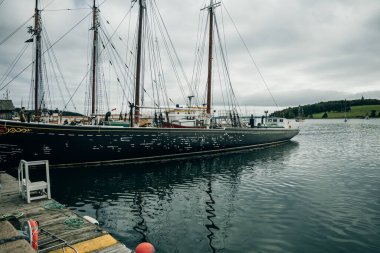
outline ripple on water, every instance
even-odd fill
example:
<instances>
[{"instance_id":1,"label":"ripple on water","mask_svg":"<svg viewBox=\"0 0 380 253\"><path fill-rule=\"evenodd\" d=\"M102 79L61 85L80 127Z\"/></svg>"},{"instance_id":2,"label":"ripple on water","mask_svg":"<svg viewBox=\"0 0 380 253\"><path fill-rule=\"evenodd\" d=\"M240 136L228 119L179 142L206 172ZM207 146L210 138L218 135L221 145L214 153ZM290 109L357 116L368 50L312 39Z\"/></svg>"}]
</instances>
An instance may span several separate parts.
<instances>
[{"instance_id":1,"label":"ripple on water","mask_svg":"<svg viewBox=\"0 0 380 253\"><path fill-rule=\"evenodd\" d=\"M58 199L73 208L98 219L104 227L131 248L141 241L147 240L155 244L159 252L357 252L380 252L380 161L379 150L380 120L369 121L351 120L347 123L336 120L308 120L301 124L301 133L289 144L236 154L142 166L139 170L123 166L112 168L107 167L107 173L101 169L95 173L72 180L70 185L53 184ZM68 174L57 175L52 171L52 176L64 181Z\"/></svg>"}]
</instances>

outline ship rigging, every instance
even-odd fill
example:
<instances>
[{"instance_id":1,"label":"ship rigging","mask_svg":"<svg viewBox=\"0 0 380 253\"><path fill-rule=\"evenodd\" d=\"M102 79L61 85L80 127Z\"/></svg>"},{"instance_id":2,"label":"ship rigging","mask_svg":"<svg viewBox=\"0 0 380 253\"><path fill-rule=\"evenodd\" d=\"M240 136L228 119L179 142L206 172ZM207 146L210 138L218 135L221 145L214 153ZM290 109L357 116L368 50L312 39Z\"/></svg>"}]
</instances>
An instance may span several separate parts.
<instances>
[{"instance_id":1,"label":"ship rigging","mask_svg":"<svg viewBox=\"0 0 380 253\"><path fill-rule=\"evenodd\" d=\"M137 4L138 10L135 36L131 41L135 42L134 46L127 47L128 53L126 59L121 57L115 46L113 39L117 33L117 28L111 35L106 31L100 17L101 12L95 0L92 1L91 14L92 20L90 29L92 37L90 63L83 80L87 79L89 84L85 100L88 104L90 120L87 124L74 125L52 124L45 120L43 114L45 102L46 86L41 73L45 65L44 56L48 51L41 50L41 33L43 26L38 1L35 1L35 26L31 30L35 46L34 73L34 119L29 122L21 122L10 120L0 120L0 154L2 163L16 163L20 160L48 159L54 165L96 164L106 162L143 162L188 157L267 146L286 142L299 133L298 129L293 129L282 119L278 121L284 124L267 126L263 120L260 124L251 118L249 124L242 121L238 111L238 101L234 93L226 57L225 46L222 41L215 12L220 3L211 0L209 5L200 11L207 10L208 43L207 78L203 104L199 105L203 56L197 54L192 83L188 82L177 53L154 0L140 0L132 1L131 11ZM101 121L103 101L110 103L108 84L114 83L103 74L106 55L115 57L108 59L108 69L114 71L123 101L125 111L129 111L129 117L120 117L120 122L110 120L111 114L109 104L105 116ZM215 79L219 82L225 81L225 92L223 96L228 102L229 109L225 115L216 116L212 106ZM167 95L173 93L168 91L165 81L168 74L173 74L178 82L184 100L189 99L186 107L177 106L173 109L170 105L174 101ZM197 45L197 50L204 51L206 36L200 36ZM218 71L218 78L212 78L216 75L212 66L216 64L224 66L224 71ZM142 111L148 108L153 109L154 115L143 115ZM71 92L69 102L77 92L83 81ZM168 63L173 69L169 71L163 67L163 62ZM163 57L160 42L164 47L168 57ZM147 90L147 83L152 86L151 94ZM218 51L214 46L216 41L220 41ZM187 86L187 95L181 78ZM179 63L180 71L175 67L175 63ZM158 35L162 35L162 40L158 41ZM48 45L52 48L52 44L46 39ZM122 63L117 67L113 66L117 63ZM153 105L147 106L147 100Z\"/></svg>"}]
</instances>

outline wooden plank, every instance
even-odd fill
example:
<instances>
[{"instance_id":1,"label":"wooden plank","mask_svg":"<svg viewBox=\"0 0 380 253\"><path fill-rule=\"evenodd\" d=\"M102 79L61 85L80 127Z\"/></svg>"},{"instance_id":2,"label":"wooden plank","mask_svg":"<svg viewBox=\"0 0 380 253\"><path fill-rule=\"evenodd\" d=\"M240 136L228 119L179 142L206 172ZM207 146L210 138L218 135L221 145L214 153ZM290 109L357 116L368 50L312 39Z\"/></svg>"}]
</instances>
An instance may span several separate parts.
<instances>
[{"instance_id":1,"label":"wooden plank","mask_svg":"<svg viewBox=\"0 0 380 253\"><path fill-rule=\"evenodd\" d=\"M55 210L50 210L43 208L49 200L44 199L44 200L33 201L29 204L19 196L18 181L13 177L7 174L0 173L0 181L2 185L0 196L0 215L9 214L23 213L22 220L27 219L34 219L40 222L40 227L63 240L67 241L71 245L89 245L95 249L88 252L110 253L130 253L132 252L124 245L116 240L104 230L84 219L80 216L67 208ZM83 219L84 223L80 228L74 229L69 228L63 223L66 219L72 216ZM24 253L24 251L13 250L12 253ZM42 235L41 239L49 239L48 235ZM103 248L96 249L96 244Z\"/></svg>"},{"instance_id":2,"label":"wooden plank","mask_svg":"<svg viewBox=\"0 0 380 253\"><path fill-rule=\"evenodd\" d=\"M93 251L93 253L118 253L120 252L131 253L133 252L124 245L125 244L118 243L117 244L107 248L100 250Z\"/></svg>"},{"instance_id":3,"label":"wooden plank","mask_svg":"<svg viewBox=\"0 0 380 253\"><path fill-rule=\"evenodd\" d=\"M116 244L117 244L117 242L112 236L108 235L104 235L100 237L99 237L72 245L78 252L93 252L99 249L104 249L112 246ZM65 251L65 252L69 253L74 252L73 250L67 247L66 246ZM55 250L57 251L52 251L52 253L59 253L62 251L60 250Z\"/></svg>"},{"instance_id":4,"label":"wooden plank","mask_svg":"<svg viewBox=\"0 0 380 253\"><path fill-rule=\"evenodd\" d=\"M16 240L18 241L9 242L4 244L0 244L0 252L3 253L34 253L36 252L30 245L26 240Z\"/></svg>"},{"instance_id":5,"label":"wooden plank","mask_svg":"<svg viewBox=\"0 0 380 253\"><path fill-rule=\"evenodd\" d=\"M12 253L16 252L31 253L35 252L31 246L24 240L22 239L17 239L15 238L19 237L19 232L7 221L0 221L0 240L3 240L3 243L0 244L0 252L5 253ZM4 243L5 240L9 240L8 242Z\"/></svg>"}]
</instances>

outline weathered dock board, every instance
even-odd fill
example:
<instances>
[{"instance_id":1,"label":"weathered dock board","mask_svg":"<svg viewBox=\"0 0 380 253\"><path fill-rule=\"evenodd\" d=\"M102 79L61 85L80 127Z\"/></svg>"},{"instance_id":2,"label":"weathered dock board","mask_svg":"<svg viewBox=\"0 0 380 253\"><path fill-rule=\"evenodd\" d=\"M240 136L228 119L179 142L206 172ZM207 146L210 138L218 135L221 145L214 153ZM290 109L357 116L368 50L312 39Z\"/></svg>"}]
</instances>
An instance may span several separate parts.
<instances>
[{"instance_id":1,"label":"weathered dock board","mask_svg":"<svg viewBox=\"0 0 380 253\"><path fill-rule=\"evenodd\" d=\"M1 240L0 248L0 252L3 253L23 252L24 253L34 253L35 251L31 246L26 240L11 240L11 238L15 238L15 237L19 236L19 234L12 225L12 224L7 221L0 221L0 242Z\"/></svg>"},{"instance_id":2,"label":"weathered dock board","mask_svg":"<svg viewBox=\"0 0 380 253\"><path fill-rule=\"evenodd\" d=\"M39 240L40 243L53 241L51 235L58 237L60 239L45 245L40 250L43 252L52 252L56 253L63 252L75 252L71 249L58 244L64 241L76 249L78 253L96 252L101 253L132 253L127 247L113 238L110 234L84 219L67 208L57 209L46 208L48 204L51 204L51 200L36 200L27 205L26 201L19 196L18 181L13 177L5 173L0 173L0 217L7 215L23 215L18 219L21 223L25 220L32 219L39 221L39 227L51 234L40 233ZM81 225L73 228L64 223L69 218L74 218L82 220ZM19 250L12 250L11 253L21 253L28 252L22 247L25 247L25 240L17 240L11 243L19 243ZM1 247L10 245L9 242L0 244L0 252L6 252Z\"/></svg>"}]
</instances>

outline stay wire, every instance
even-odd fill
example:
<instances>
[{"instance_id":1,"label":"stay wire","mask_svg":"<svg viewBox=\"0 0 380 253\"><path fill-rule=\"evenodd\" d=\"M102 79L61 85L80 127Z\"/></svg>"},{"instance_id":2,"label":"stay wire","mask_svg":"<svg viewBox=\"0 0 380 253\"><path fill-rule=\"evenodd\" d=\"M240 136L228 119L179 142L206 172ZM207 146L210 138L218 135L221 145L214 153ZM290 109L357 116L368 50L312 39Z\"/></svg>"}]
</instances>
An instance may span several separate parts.
<instances>
[{"instance_id":1,"label":"stay wire","mask_svg":"<svg viewBox=\"0 0 380 253\"><path fill-rule=\"evenodd\" d=\"M87 86L85 89L85 98L83 106L84 111L83 111L85 115L90 115L90 110L91 98L90 94L91 94L90 76L89 79L87 81ZM87 34L87 51L86 49L87 55L87 65L86 63L87 69L89 69L91 58L92 50L89 49L92 47L92 46L90 42L91 40L91 31L92 30L88 29ZM90 19L88 19L88 23L87 27L92 27L92 20Z\"/></svg>"},{"instance_id":2,"label":"stay wire","mask_svg":"<svg viewBox=\"0 0 380 253\"><path fill-rule=\"evenodd\" d=\"M63 83L65 88L68 95L71 96L70 91L68 88L68 86L63 74L62 70L59 64L59 62L56 56L54 49L51 46L51 50L47 52L50 58L50 52L53 59L58 71L60 75L60 79L61 79ZM43 33L46 41L46 45L51 45L51 41L49 37L45 26L43 26L43 28L45 31L45 33ZM60 85L57 85L59 88L62 94L61 94L63 103L64 105L64 100L62 91L61 90ZM75 104L73 100L72 105L75 111L77 110L77 109ZM58 84L59 82L57 77L56 80ZM55 71L54 74L56 75ZM51 65L54 66L54 64ZM56 76L58 77L58 75Z\"/></svg>"},{"instance_id":3,"label":"stay wire","mask_svg":"<svg viewBox=\"0 0 380 253\"><path fill-rule=\"evenodd\" d=\"M48 58L51 68L50 68L54 78L57 84L58 90L61 97L62 103L63 106L65 102L64 100L63 91L62 93L61 85L59 85L60 81L59 83L57 72L56 74L56 68L54 67L54 63L53 58L55 57L54 52L55 51L51 51L51 54L50 52L46 55L48 55ZM49 45L50 42L48 37L46 33L42 33L44 34L43 39L45 44L48 45Z\"/></svg>"},{"instance_id":4,"label":"stay wire","mask_svg":"<svg viewBox=\"0 0 380 253\"><path fill-rule=\"evenodd\" d=\"M106 3L108 1L106 0L105 0L100 4L97 6L99 7Z\"/></svg>"},{"instance_id":5,"label":"stay wire","mask_svg":"<svg viewBox=\"0 0 380 253\"><path fill-rule=\"evenodd\" d=\"M86 8L74 8L58 9L45 9L42 11L47 12L51 12L66 11L71 11L84 10L88 10L92 8L88 8L88 7Z\"/></svg>"},{"instance_id":6,"label":"stay wire","mask_svg":"<svg viewBox=\"0 0 380 253\"><path fill-rule=\"evenodd\" d=\"M160 101L159 97L158 86L155 90L155 83L157 85L157 71L160 72L160 70L158 70L157 58L156 57L155 42L154 37L155 39L155 33L153 33L153 28L154 24L152 23L152 19L149 19L149 14L147 13L146 21L147 26L146 33L147 43L146 47L147 47L150 69L149 67L152 89L152 96L146 91L148 90L143 89L144 93L145 94L151 99L153 103L153 107L160 107ZM149 30L148 27L152 27ZM157 94L157 100L156 97L156 92Z\"/></svg>"},{"instance_id":7,"label":"stay wire","mask_svg":"<svg viewBox=\"0 0 380 253\"><path fill-rule=\"evenodd\" d=\"M106 48L109 48L107 47L111 42L111 46L114 48L112 43L112 39L113 37L116 33L121 25L124 21L125 19L130 13L134 5L133 3L132 5L126 14L122 19L116 28L110 36L101 28L100 30L104 33L106 40L106 44L102 43L103 49L99 52L98 57L102 57L101 56L104 52L108 53L110 52L107 52ZM90 70L88 70L85 77L86 78ZM78 85L81 86L83 81L83 79L82 82ZM78 87L75 92L76 93L79 87ZM106 2L104 1L102 4L103 4ZM89 15L85 16L88 17ZM71 98L72 100L72 97Z\"/></svg>"},{"instance_id":8,"label":"stay wire","mask_svg":"<svg viewBox=\"0 0 380 253\"><path fill-rule=\"evenodd\" d=\"M133 8L135 3L133 4L132 5L126 14L122 19L116 28L113 32L109 37L109 40L106 42L108 43L112 40L113 36L114 36L120 27L121 25L130 13L132 9Z\"/></svg>"},{"instance_id":9,"label":"stay wire","mask_svg":"<svg viewBox=\"0 0 380 253\"><path fill-rule=\"evenodd\" d=\"M198 99L198 104L200 100L201 101L205 102L205 100L201 100L201 98L199 96L199 91L198 93L199 88L201 85L202 74L203 64L205 58L206 42L208 32L207 29L208 28L209 12L208 14L204 24L203 37L201 37L199 42L197 54L197 64L196 62L197 67L195 76L194 85L195 89L197 93ZM199 48L200 46L200 50Z\"/></svg>"},{"instance_id":10,"label":"stay wire","mask_svg":"<svg viewBox=\"0 0 380 253\"><path fill-rule=\"evenodd\" d=\"M56 41L47 48L42 54L43 55L54 46L59 42L68 34L73 30L84 20L93 13L90 13L87 15L78 22L71 28L65 33ZM34 63L34 61L29 64L20 72L13 78L0 89L0 91L7 87L8 86L17 78L27 69Z\"/></svg>"},{"instance_id":11,"label":"stay wire","mask_svg":"<svg viewBox=\"0 0 380 253\"><path fill-rule=\"evenodd\" d=\"M56 0L52 0L42 9L40 10L43 11L55 1Z\"/></svg>"},{"instance_id":12,"label":"stay wire","mask_svg":"<svg viewBox=\"0 0 380 253\"><path fill-rule=\"evenodd\" d=\"M58 85L57 85L60 96L63 102L64 105L64 98L62 90L60 84L59 86L58 76L56 72L54 67L53 67L54 65L52 57L52 54L48 53L48 58L49 62L52 67L53 76ZM43 38L46 44L50 43L48 42L48 38L47 37L46 39L44 35Z\"/></svg>"},{"instance_id":13,"label":"stay wire","mask_svg":"<svg viewBox=\"0 0 380 253\"><path fill-rule=\"evenodd\" d=\"M162 68L163 65L161 59L162 59L161 54L160 45L159 47L158 41L153 45L156 45L156 51L157 55L156 57L157 63L157 67L159 67L159 81L158 85L161 91L161 96L166 107L167 108L171 107L170 106L170 101L172 101L169 97L166 85L164 84L166 83L163 67ZM160 95L157 89L158 100L160 101ZM157 24L153 21L152 19L153 24Z\"/></svg>"},{"instance_id":14,"label":"stay wire","mask_svg":"<svg viewBox=\"0 0 380 253\"><path fill-rule=\"evenodd\" d=\"M223 86L221 89L223 104L225 108L225 104L226 106L226 98L227 96L227 101L228 107L230 103L229 103L230 101L228 99L228 95L226 94L225 96ZM220 69L218 66L218 70L219 80L221 80L221 76ZM217 63L219 67L219 58L217 58ZM227 94L227 90L226 88L226 92ZM224 107L224 111L225 109Z\"/></svg>"},{"instance_id":15,"label":"stay wire","mask_svg":"<svg viewBox=\"0 0 380 253\"><path fill-rule=\"evenodd\" d=\"M33 92L34 88L34 76L35 78L34 72L35 72L33 67L31 72L30 70L30 75L31 75L29 79L30 81L30 88L28 100L28 105L27 103L28 107L26 108L33 108L32 104L33 102L34 96ZM36 54L33 54L32 59L32 63L34 63L35 55Z\"/></svg>"},{"instance_id":16,"label":"stay wire","mask_svg":"<svg viewBox=\"0 0 380 253\"><path fill-rule=\"evenodd\" d=\"M277 103L273 95L270 90L268 85L262 74L251 53L250 52L248 47L243 39L243 38L236 25L236 24L232 18L225 5L222 3L223 6L230 19L234 26L236 31L237 31L238 35L247 51L249 55L251 60L259 74L266 88L272 99L278 110L279 110L278 104Z\"/></svg>"},{"instance_id":17,"label":"stay wire","mask_svg":"<svg viewBox=\"0 0 380 253\"><path fill-rule=\"evenodd\" d=\"M226 57L227 68L229 69L228 63L228 59L227 44L225 29L224 21L223 8L220 8L221 17L222 23L223 32L224 42L224 50Z\"/></svg>"},{"instance_id":18,"label":"stay wire","mask_svg":"<svg viewBox=\"0 0 380 253\"><path fill-rule=\"evenodd\" d=\"M68 34L73 30L82 22L93 13L91 11L90 13L85 16L85 17L80 20L71 28L65 33L49 47L42 53L44 54L53 47L59 42Z\"/></svg>"},{"instance_id":19,"label":"stay wire","mask_svg":"<svg viewBox=\"0 0 380 253\"><path fill-rule=\"evenodd\" d=\"M150 73L150 75L152 88L153 104L159 106L159 101L156 102L155 95L155 91L154 84L157 78L155 77L157 76L156 71L156 65L157 67L155 60L156 60L155 56L154 47L154 35L152 32L153 29L150 29L147 33L147 38L148 36L147 42L148 52L153 52L149 54L148 53L150 68L149 67ZM144 88L144 92L148 95L148 97L152 99L149 95L147 91ZM150 21L152 20L147 18L149 22ZM150 24L148 25L152 26L154 25Z\"/></svg>"},{"instance_id":20,"label":"stay wire","mask_svg":"<svg viewBox=\"0 0 380 253\"><path fill-rule=\"evenodd\" d=\"M10 85L10 83L11 83L16 79L27 69L34 63L32 62L23 69L13 78L2 87L1 86L0 91L4 90L4 89Z\"/></svg>"},{"instance_id":21,"label":"stay wire","mask_svg":"<svg viewBox=\"0 0 380 253\"><path fill-rule=\"evenodd\" d=\"M118 68L119 66L119 70L122 74L125 82L125 71L127 75L128 74L128 70L125 66L125 64L121 55L117 49L116 48L106 29L104 24L101 19L101 23L100 30L102 31L105 38L105 41L110 41L111 47L106 47L104 43L102 41L102 45L107 48L108 51L107 52L110 59L110 60L114 59L114 63L117 63ZM122 75L117 74L118 78Z\"/></svg>"},{"instance_id":22,"label":"stay wire","mask_svg":"<svg viewBox=\"0 0 380 253\"><path fill-rule=\"evenodd\" d=\"M172 41L170 37L161 15L158 10L156 5L155 4L156 9L152 9L153 16L157 19L157 24L161 24L163 25L158 25L158 30L159 30L163 40L164 46L166 50L172 67L177 80L183 97L184 101L186 101L186 98L185 91L182 84L181 79L177 70L175 66L175 61L174 59L176 59L180 66L183 75L188 86L190 85L182 67L182 65L179 59L175 49ZM175 58L173 56L171 53L170 48L172 48ZM154 11L157 10L157 12ZM161 28L163 27L164 29Z\"/></svg>"},{"instance_id":23,"label":"stay wire","mask_svg":"<svg viewBox=\"0 0 380 253\"><path fill-rule=\"evenodd\" d=\"M155 33L152 37L152 46L154 51L155 59L155 64L158 70L158 84L156 81L156 86L158 85L162 94L161 95L164 101L163 101L167 108L169 108L169 104L170 99L167 90L165 79L164 71L162 67L163 65L161 59L162 59L161 55L161 51L157 40L155 44L153 41L156 36L157 38L157 34ZM155 25L159 27L160 22L154 22L154 19L151 19L151 23L152 29ZM160 95L158 88L157 89L158 102L161 102ZM154 9L152 6L151 10L152 14L151 16L158 18L157 17L157 15L154 15ZM175 67L172 62L172 66L175 72L177 72L175 68ZM164 41L165 40L164 35L161 33L163 37ZM157 29L153 29L151 30L157 31ZM184 92L183 95L184 97Z\"/></svg>"},{"instance_id":24,"label":"stay wire","mask_svg":"<svg viewBox=\"0 0 380 253\"><path fill-rule=\"evenodd\" d=\"M111 35L106 36L107 39L105 45L104 43L102 52L100 52L100 56L104 50L104 48L108 46L109 43L111 43L113 37L117 32L121 25L131 12L136 2L134 2L131 6L127 13L126 14L122 19L116 28ZM130 65L126 64L125 65L128 69L128 66L131 67ZM126 71L126 75L128 75L128 71ZM124 80L126 80L125 77L124 75ZM131 78L133 78L132 76Z\"/></svg>"},{"instance_id":25,"label":"stay wire","mask_svg":"<svg viewBox=\"0 0 380 253\"><path fill-rule=\"evenodd\" d=\"M186 82L189 87L190 85L190 83L185 72L183 68L182 62L180 60L176 50L174 46L168 31L165 25L164 21L160 12L156 4L156 2L155 0L151 1L154 3L155 9L156 10L165 30L167 36L171 46L174 52L176 58L180 66L181 71Z\"/></svg>"},{"instance_id":26,"label":"stay wire","mask_svg":"<svg viewBox=\"0 0 380 253\"><path fill-rule=\"evenodd\" d=\"M29 45L29 43L26 43L20 51L19 53L11 64L9 68L4 74L2 78L0 80L0 86L2 85L9 76L10 74L14 69L17 63L18 63L22 56L25 52Z\"/></svg>"},{"instance_id":27,"label":"stay wire","mask_svg":"<svg viewBox=\"0 0 380 253\"><path fill-rule=\"evenodd\" d=\"M16 33L22 28L33 18L34 18L34 15L29 18L21 25L17 28L16 29L16 30L11 33L0 42L0 46L6 42L8 40Z\"/></svg>"},{"instance_id":28,"label":"stay wire","mask_svg":"<svg viewBox=\"0 0 380 253\"><path fill-rule=\"evenodd\" d=\"M208 17L205 23L205 27L203 37L202 49L200 53L199 52L199 57L200 63L198 69L198 74L197 87L197 91L201 85L202 75L202 73L204 62L206 58L205 50L206 52L207 48L207 45L206 47L207 42L207 38L208 30L207 32L208 22ZM204 94L206 97L206 90ZM204 102L205 104L205 99ZM207 64L207 61L206 62Z\"/></svg>"},{"instance_id":29,"label":"stay wire","mask_svg":"<svg viewBox=\"0 0 380 253\"><path fill-rule=\"evenodd\" d=\"M124 81L125 79L124 85L127 86L127 76L129 68L128 62L129 58L129 51L130 53L129 44L130 39L131 23L132 15L129 15L128 24L127 34L126 41L126 49L125 62L125 66L128 70L125 71ZM128 109L127 96L123 96L122 103L122 111L124 108L124 104L126 104L126 111L128 111ZM130 87L129 92L132 94L131 88ZM133 7L132 5L131 9ZM133 79L134 78L130 79L133 80Z\"/></svg>"},{"instance_id":30,"label":"stay wire","mask_svg":"<svg viewBox=\"0 0 380 253\"><path fill-rule=\"evenodd\" d=\"M78 90L80 88L87 77L90 71L90 69L88 69L88 70L83 78L79 84L76 89L73 93L69 100L65 105L63 109L64 112L66 110L68 105L71 101Z\"/></svg>"},{"instance_id":31,"label":"stay wire","mask_svg":"<svg viewBox=\"0 0 380 253\"><path fill-rule=\"evenodd\" d=\"M226 86L225 89L226 94L224 94L224 90L222 86L222 82L220 82L221 84L221 90L222 98L225 111L226 109L226 105L227 105L229 110L231 108L230 103L230 101L228 93L228 89ZM217 67L219 78L219 80L223 80L222 79L220 68L221 70L220 66L219 68L220 62L219 58L217 54L215 54L216 63L218 67ZM224 78L225 78L224 74L223 77ZM227 99L227 103L226 102Z\"/></svg>"},{"instance_id":32,"label":"stay wire","mask_svg":"<svg viewBox=\"0 0 380 253\"><path fill-rule=\"evenodd\" d=\"M124 96L126 95L126 92L124 88L121 84L119 76L122 76L120 75L119 75L118 71L114 65L117 65L114 63L117 63L117 59L121 60L120 59L121 56L120 56L114 47L111 47L115 50L113 50L108 47L107 46L104 50L106 53L109 59L109 63L110 63L114 73L116 76L117 81L121 88ZM103 36L105 37L105 40L109 40L108 39L106 32L101 28L100 30L103 32ZM119 71L121 72L123 71L120 66L120 63L116 64L119 66ZM103 45L103 41L101 37L100 39ZM115 59L115 62L112 61L112 59ZM119 57L116 57L117 55ZM124 79L124 74L123 77ZM111 44L112 46L112 43ZM115 55L116 53L116 56Z\"/></svg>"},{"instance_id":33,"label":"stay wire","mask_svg":"<svg viewBox=\"0 0 380 253\"><path fill-rule=\"evenodd\" d=\"M215 23L217 34L220 44L220 49L223 62L225 67L226 75L228 80L228 84L230 85L231 94L235 101L235 104L238 108L240 112L240 107L237 101L237 99L235 93L233 89L231 80L229 71L227 67L227 64L225 54L223 51L223 45L221 41L218 25L218 23L216 19L215 18Z\"/></svg>"},{"instance_id":34,"label":"stay wire","mask_svg":"<svg viewBox=\"0 0 380 253\"><path fill-rule=\"evenodd\" d=\"M49 85L45 85L49 83L49 75L46 65L46 61L47 60L43 59L42 63L43 65L43 69L42 67L43 73L44 77L45 76L43 84L44 84L42 92L42 98L40 106L40 108L46 108L46 103L49 102L50 102L49 106L48 107L52 108L53 103L52 102L54 99L54 94L52 93ZM46 101L48 97L49 101ZM49 57L50 57L49 53L48 56Z\"/></svg>"},{"instance_id":35,"label":"stay wire","mask_svg":"<svg viewBox=\"0 0 380 253\"><path fill-rule=\"evenodd\" d=\"M198 22L197 35L197 39L195 48L193 68L191 80L191 85L195 96L196 104L199 104L199 94L197 85L198 77L197 78L199 66L201 64L200 55L204 55L199 53L200 49L203 51L203 48L199 48L202 46L202 33L201 33L203 25L204 20L203 16L199 11Z\"/></svg>"}]
</instances>

